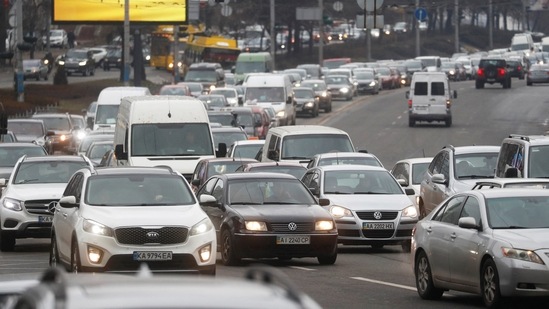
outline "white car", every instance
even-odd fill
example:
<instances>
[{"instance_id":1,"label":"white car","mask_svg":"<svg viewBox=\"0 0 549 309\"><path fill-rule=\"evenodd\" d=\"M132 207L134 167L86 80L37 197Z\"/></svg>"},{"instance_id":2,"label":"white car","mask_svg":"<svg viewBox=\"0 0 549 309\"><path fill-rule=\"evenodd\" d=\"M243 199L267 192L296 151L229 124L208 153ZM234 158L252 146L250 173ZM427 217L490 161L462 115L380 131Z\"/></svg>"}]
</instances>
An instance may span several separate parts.
<instances>
[{"instance_id":1,"label":"white car","mask_svg":"<svg viewBox=\"0 0 549 309\"><path fill-rule=\"evenodd\" d=\"M235 107L238 106L238 93L236 89L232 88L213 88L215 89L211 89L209 94L212 95L216 94L221 95L223 95L226 99L228 103L231 107Z\"/></svg>"},{"instance_id":2,"label":"white car","mask_svg":"<svg viewBox=\"0 0 549 309\"><path fill-rule=\"evenodd\" d=\"M258 153L262 148L266 140L240 140L234 142L227 151L227 157L231 157L236 159L247 158L255 159Z\"/></svg>"},{"instance_id":3,"label":"white car","mask_svg":"<svg viewBox=\"0 0 549 309\"><path fill-rule=\"evenodd\" d=\"M307 168L310 168L318 166L337 165L347 165L351 164L358 165L366 165L383 167L383 166L379 159L374 155L370 153L356 152L330 152L328 153L323 153L315 155L311 160L307 166Z\"/></svg>"},{"instance_id":4,"label":"white car","mask_svg":"<svg viewBox=\"0 0 549 309\"><path fill-rule=\"evenodd\" d=\"M103 62L105 59L107 55L107 49L102 47L90 47L92 48L88 48L88 50L92 51L93 55L92 56L95 61L96 68L97 67L101 67L103 66Z\"/></svg>"},{"instance_id":5,"label":"white car","mask_svg":"<svg viewBox=\"0 0 549 309\"><path fill-rule=\"evenodd\" d=\"M50 30L50 46L53 47L65 48L68 47L68 38L67 33L65 30L61 29L52 29L54 30ZM43 35L42 40L43 45L47 45L47 37Z\"/></svg>"},{"instance_id":6,"label":"white car","mask_svg":"<svg viewBox=\"0 0 549 309\"><path fill-rule=\"evenodd\" d=\"M349 245L368 245L378 249L386 245L401 245L404 252L409 252L412 230L418 221L418 211L406 195L414 195L411 189L404 190L390 173L382 167L362 165L332 165L330 166L321 166L309 169L301 179L316 197L329 199L330 204L324 207L329 210L336 222L338 233L338 243Z\"/></svg>"},{"instance_id":7,"label":"white car","mask_svg":"<svg viewBox=\"0 0 549 309\"><path fill-rule=\"evenodd\" d=\"M215 230L211 221L199 205L188 184L180 173L168 167L127 167L125 168L83 169L76 172L70 180L64 193L56 206L52 224L50 260L50 266L62 265L72 272L137 272L141 263L147 263L152 272L192 272L215 276L217 247Z\"/></svg>"},{"instance_id":8,"label":"white car","mask_svg":"<svg viewBox=\"0 0 549 309\"><path fill-rule=\"evenodd\" d=\"M91 167L92 163L86 158L81 156L50 156L32 157L22 156L15 165L10 179L0 178L0 187L4 187L0 201L1 235L1 251L13 251L16 243L16 238L50 238L52 215L50 211L55 203L59 200L72 174L83 167Z\"/></svg>"},{"instance_id":9,"label":"white car","mask_svg":"<svg viewBox=\"0 0 549 309\"><path fill-rule=\"evenodd\" d=\"M392 175L396 178L403 188L412 188L415 192L413 196L411 194L410 198L416 207L418 207L420 191L420 185L424 175L430 164L432 160L432 157L421 157L417 158L412 158L401 160L395 163L393 167L390 171ZM418 212L419 214L419 207Z\"/></svg>"}]
</instances>

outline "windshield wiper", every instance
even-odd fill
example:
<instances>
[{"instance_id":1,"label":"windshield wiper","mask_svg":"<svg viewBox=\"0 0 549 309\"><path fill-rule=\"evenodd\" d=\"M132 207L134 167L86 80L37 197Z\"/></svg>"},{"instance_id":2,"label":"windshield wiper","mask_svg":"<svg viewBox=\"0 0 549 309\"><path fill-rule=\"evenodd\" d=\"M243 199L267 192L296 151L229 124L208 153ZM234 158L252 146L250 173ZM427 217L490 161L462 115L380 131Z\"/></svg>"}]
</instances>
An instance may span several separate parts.
<instances>
[{"instance_id":1,"label":"windshield wiper","mask_svg":"<svg viewBox=\"0 0 549 309\"><path fill-rule=\"evenodd\" d=\"M376 192L370 191L366 191L364 192L354 192L354 194L388 194L385 192Z\"/></svg>"},{"instance_id":2,"label":"windshield wiper","mask_svg":"<svg viewBox=\"0 0 549 309\"><path fill-rule=\"evenodd\" d=\"M296 204L300 204L302 203L292 202L266 202L268 201L264 202L264 204L279 205L289 205Z\"/></svg>"},{"instance_id":3,"label":"windshield wiper","mask_svg":"<svg viewBox=\"0 0 549 309\"><path fill-rule=\"evenodd\" d=\"M458 179L471 179L488 178L493 178L492 176L480 175L466 175L462 176L459 176Z\"/></svg>"},{"instance_id":4,"label":"windshield wiper","mask_svg":"<svg viewBox=\"0 0 549 309\"><path fill-rule=\"evenodd\" d=\"M17 184L23 184L31 182L37 181L40 179L23 179L25 180L21 180L16 183Z\"/></svg>"},{"instance_id":5,"label":"windshield wiper","mask_svg":"<svg viewBox=\"0 0 549 309\"><path fill-rule=\"evenodd\" d=\"M354 194L350 192L335 191L331 192L324 192L324 194Z\"/></svg>"},{"instance_id":6,"label":"windshield wiper","mask_svg":"<svg viewBox=\"0 0 549 309\"><path fill-rule=\"evenodd\" d=\"M301 156L291 156L282 158L283 159L309 159L309 158Z\"/></svg>"},{"instance_id":7,"label":"windshield wiper","mask_svg":"<svg viewBox=\"0 0 549 309\"><path fill-rule=\"evenodd\" d=\"M245 202L231 202L231 205L262 205L263 203L246 202Z\"/></svg>"}]
</instances>

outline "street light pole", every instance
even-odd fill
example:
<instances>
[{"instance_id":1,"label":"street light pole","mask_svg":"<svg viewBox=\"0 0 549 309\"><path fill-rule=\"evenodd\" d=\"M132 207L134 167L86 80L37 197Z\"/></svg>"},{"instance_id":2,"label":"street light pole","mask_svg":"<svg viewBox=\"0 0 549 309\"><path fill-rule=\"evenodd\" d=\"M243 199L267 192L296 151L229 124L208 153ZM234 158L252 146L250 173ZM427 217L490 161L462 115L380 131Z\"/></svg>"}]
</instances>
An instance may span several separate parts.
<instances>
[{"instance_id":1,"label":"street light pole","mask_svg":"<svg viewBox=\"0 0 549 309\"><path fill-rule=\"evenodd\" d=\"M22 52L20 48L17 45L24 43L23 36L23 5L22 0L16 0L16 17L16 44L15 48L16 60L16 66L15 81L17 96L17 102L24 102L24 78Z\"/></svg>"},{"instance_id":2,"label":"street light pole","mask_svg":"<svg viewBox=\"0 0 549 309\"><path fill-rule=\"evenodd\" d=\"M460 52L459 30L459 0L455 0L455 8L454 17L455 37L455 52L458 53Z\"/></svg>"},{"instance_id":3,"label":"street light pole","mask_svg":"<svg viewBox=\"0 0 549 309\"><path fill-rule=\"evenodd\" d=\"M124 40L123 39L124 49L124 63L123 70L124 68L123 77L123 82L125 86L129 86L130 64L130 48L129 44L130 40L129 41L130 33L129 8L129 0L125 0L124 9L124 23L123 27L124 35L123 34Z\"/></svg>"},{"instance_id":4,"label":"street light pole","mask_svg":"<svg viewBox=\"0 0 549 309\"><path fill-rule=\"evenodd\" d=\"M415 19L416 26L415 29L415 37L416 57L419 57L420 55L420 32L419 25L420 21L416 18ZM419 7L420 4L419 3L420 0L416 0L415 2L415 6L416 12Z\"/></svg>"},{"instance_id":5,"label":"street light pole","mask_svg":"<svg viewBox=\"0 0 549 309\"><path fill-rule=\"evenodd\" d=\"M270 52L272 56L273 62L273 69L276 68L276 58L275 51L276 43L275 22L275 0L270 0L270 29L271 37Z\"/></svg>"},{"instance_id":6,"label":"street light pole","mask_svg":"<svg viewBox=\"0 0 549 309\"><path fill-rule=\"evenodd\" d=\"M492 0L489 0L489 7L488 18L489 36L489 49L492 50L493 48L493 13Z\"/></svg>"},{"instance_id":7,"label":"street light pole","mask_svg":"<svg viewBox=\"0 0 549 309\"><path fill-rule=\"evenodd\" d=\"M323 55L324 41L323 43L324 37L324 32L323 5L323 0L318 0L319 2L320 15L319 26L319 65L322 66L323 64ZM313 36L313 43L314 41L314 34Z\"/></svg>"}]
</instances>

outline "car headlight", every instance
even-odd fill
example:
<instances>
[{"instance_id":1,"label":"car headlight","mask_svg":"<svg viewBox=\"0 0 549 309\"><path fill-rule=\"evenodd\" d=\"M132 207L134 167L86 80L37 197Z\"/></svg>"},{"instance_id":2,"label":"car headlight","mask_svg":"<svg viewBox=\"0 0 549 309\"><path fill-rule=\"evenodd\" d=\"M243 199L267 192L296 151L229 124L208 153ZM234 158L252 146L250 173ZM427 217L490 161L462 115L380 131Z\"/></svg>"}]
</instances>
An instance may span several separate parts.
<instances>
[{"instance_id":1,"label":"car headlight","mask_svg":"<svg viewBox=\"0 0 549 309\"><path fill-rule=\"evenodd\" d=\"M286 116L286 112L283 110L278 112L277 112L276 116L282 118L284 118Z\"/></svg>"},{"instance_id":2,"label":"car headlight","mask_svg":"<svg viewBox=\"0 0 549 309\"><path fill-rule=\"evenodd\" d=\"M81 66L86 66L87 61L82 61L78 63L80 67Z\"/></svg>"},{"instance_id":3,"label":"car headlight","mask_svg":"<svg viewBox=\"0 0 549 309\"><path fill-rule=\"evenodd\" d=\"M330 209L330 213L334 218L353 217L353 216L350 210L346 208L339 206L332 206Z\"/></svg>"},{"instance_id":4,"label":"car headlight","mask_svg":"<svg viewBox=\"0 0 549 309\"><path fill-rule=\"evenodd\" d=\"M213 229L213 225L210 219L209 218L205 218L191 228L190 235L191 236L202 234L207 232Z\"/></svg>"},{"instance_id":5,"label":"car headlight","mask_svg":"<svg viewBox=\"0 0 549 309\"><path fill-rule=\"evenodd\" d=\"M171 69L173 68L173 63L169 63L168 68Z\"/></svg>"},{"instance_id":6,"label":"car headlight","mask_svg":"<svg viewBox=\"0 0 549 309\"><path fill-rule=\"evenodd\" d=\"M316 221L315 224L315 230L318 231L326 231L333 230L334 228L334 222L330 220L330 221L325 220L323 221Z\"/></svg>"},{"instance_id":7,"label":"car headlight","mask_svg":"<svg viewBox=\"0 0 549 309\"><path fill-rule=\"evenodd\" d=\"M376 83L373 81L369 83L370 88L371 87L374 87Z\"/></svg>"},{"instance_id":8,"label":"car headlight","mask_svg":"<svg viewBox=\"0 0 549 309\"><path fill-rule=\"evenodd\" d=\"M323 97L327 97L327 95L328 95L326 91L322 92L321 96Z\"/></svg>"},{"instance_id":9,"label":"car headlight","mask_svg":"<svg viewBox=\"0 0 549 309\"><path fill-rule=\"evenodd\" d=\"M345 87L343 88L342 89L341 87L340 92L345 93L349 92L349 89Z\"/></svg>"},{"instance_id":10,"label":"car headlight","mask_svg":"<svg viewBox=\"0 0 549 309\"><path fill-rule=\"evenodd\" d=\"M501 248L502 250L503 256L514 259L522 260L523 261L527 261L540 264L545 264L541 258L534 252L529 250L524 250L512 248L503 247Z\"/></svg>"},{"instance_id":11,"label":"car headlight","mask_svg":"<svg viewBox=\"0 0 549 309\"><path fill-rule=\"evenodd\" d=\"M83 222L83 230L89 233L90 233L103 236L107 236L111 237L115 234L111 228L92 220L86 219Z\"/></svg>"},{"instance_id":12,"label":"car headlight","mask_svg":"<svg viewBox=\"0 0 549 309\"><path fill-rule=\"evenodd\" d=\"M21 201L14 199L9 198L5 198L3 202L3 206L7 209L14 211L22 211L23 206L22 208L23 201Z\"/></svg>"},{"instance_id":13,"label":"car headlight","mask_svg":"<svg viewBox=\"0 0 549 309\"><path fill-rule=\"evenodd\" d=\"M413 218L417 218L418 216L417 210L415 206L412 205L407 207L402 211L402 217Z\"/></svg>"},{"instance_id":14,"label":"car headlight","mask_svg":"<svg viewBox=\"0 0 549 309\"><path fill-rule=\"evenodd\" d=\"M216 86L214 85L212 85L209 87L210 91L216 88Z\"/></svg>"},{"instance_id":15,"label":"car headlight","mask_svg":"<svg viewBox=\"0 0 549 309\"><path fill-rule=\"evenodd\" d=\"M80 141L81 140L85 137L86 137L86 132L84 131L80 131L77 133L77 137Z\"/></svg>"},{"instance_id":16,"label":"car headlight","mask_svg":"<svg viewBox=\"0 0 549 309\"><path fill-rule=\"evenodd\" d=\"M148 61L150 60L150 55L148 55L144 58Z\"/></svg>"},{"instance_id":17,"label":"car headlight","mask_svg":"<svg viewBox=\"0 0 549 309\"><path fill-rule=\"evenodd\" d=\"M314 102L308 102L304 105L307 107L313 107L314 106Z\"/></svg>"},{"instance_id":18,"label":"car headlight","mask_svg":"<svg viewBox=\"0 0 549 309\"><path fill-rule=\"evenodd\" d=\"M252 231L267 231L267 227L265 222L257 221L245 221L245 226L247 230Z\"/></svg>"},{"instance_id":19,"label":"car headlight","mask_svg":"<svg viewBox=\"0 0 549 309\"><path fill-rule=\"evenodd\" d=\"M60 65L64 65L65 63L65 61L61 60L59 60L58 63Z\"/></svg>"},{"instance_id":20,"label":"car headlight","mask_svg":"<svg viewBox=\"0 0 549 309\"><path fill-rule=\"evenodd\" d=\"M64 141L68 138L67 137L66 135L62 135L59 137L60 141Z\"/></svg>"},{"instance_id":21,"label":"car headlight","mask_svg":"<svg viewBox=\"0 0 549 309\"><path fill-rule=\"evenodd\" d=\"M455 71L454 70L450 70L449 73L450 75L454 75L455 73Z\"/></svg>"}]
</instances>

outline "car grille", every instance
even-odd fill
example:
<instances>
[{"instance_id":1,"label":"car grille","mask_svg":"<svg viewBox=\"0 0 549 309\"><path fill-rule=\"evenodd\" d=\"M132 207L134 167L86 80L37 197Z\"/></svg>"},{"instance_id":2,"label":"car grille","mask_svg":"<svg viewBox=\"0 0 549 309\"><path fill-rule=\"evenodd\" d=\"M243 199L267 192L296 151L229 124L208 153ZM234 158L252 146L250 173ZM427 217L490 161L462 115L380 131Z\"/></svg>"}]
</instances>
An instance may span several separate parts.
<instances>
[{"instance_id":1,"label":"car grille","mask_svg":"<svg viewBox=\"0 0 549 309\"><path fill-rule=\"evenodd\" d=\"M398 215L398 211L390 212L381 212L381 217L380 219L376 219L373 214L376 212L370 211L366 212L357 212L357 216L362 220L392 220L396 219Z\"/></svg>"},{"instance_id":2,"label":"car grille","mask_svg":"<svg viewBox=\"0 0 549 309\"><path fill-rule=\"evenodd\" d=\"M174 244L183 243L186 241L188 234L188 229L183 227L172 227L152 228L130 227L125 228L119 228L115 230L115 237L120 244L134 245L153 244Z\"/></svg>"},{"instance_id":3,"label":"car grille","mask_svg":"<svg viewBox=\"0 0 549 309\"><path fill-rule=\"evenodd\" d=\"M50 199L46 200L35 200L25 201L24 205L28 212L32 214L45 215L51 215L51 214L48 207L51 202L56 202L59 200L55 199Z\"/></svg>"},{"instance_id":4,"label":"car grille","mask_svg":"<svg viewBox=\"0 0 549 309\"><path fill-rule=\"evenodd\" d=\"M271 228L273 232L286 233L305 233L312 232L314 229L313 223L309 222L287 222L283 223L271 223ZM290 230L289 225L291 223L295 223L296 225L296 229L294 230Z\"/></svg>"},{"instance_id":5,"label":"car grille","mask_svg":"<svg viewBox=\"0 0 549 309\"><path fill-rule=\"evenodd\" d=\"M394 230L362 230L363 236L367 238L392 238L393 234L394 234Z\"/></svg>"}]
</instances>

